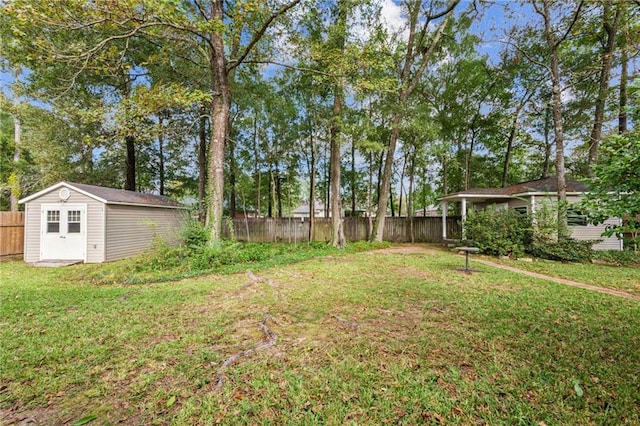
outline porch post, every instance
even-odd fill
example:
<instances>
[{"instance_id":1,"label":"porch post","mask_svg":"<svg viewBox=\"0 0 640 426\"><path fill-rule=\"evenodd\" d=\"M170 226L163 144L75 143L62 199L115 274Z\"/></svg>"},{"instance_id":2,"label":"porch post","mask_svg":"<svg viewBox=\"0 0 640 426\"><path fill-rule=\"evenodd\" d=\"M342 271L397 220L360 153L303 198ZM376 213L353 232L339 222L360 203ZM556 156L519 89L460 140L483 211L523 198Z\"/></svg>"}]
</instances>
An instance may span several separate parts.
<instances>
[{"instance_id":1,"label":"porch post","mask_svg":"<svg viewBox=\"0 0 640 426\"><path fill-rule=\"evenodd\" d=\"M462 232L462 239L466 239L466 235L465 224L467 213L467 207L466 198L462 198L461 201L461 214L462 220L461 218Z\"/></svg>"},{"instance_id":2,"label":"porch post","mask_svg":"<svg viewBox=\"0 0 640 426\"><path fill-rule=\"evenodd\" d=\"M446 223L447 213L448 208L447 201L442 201L441 205L442 211L442 233L443 241L446 241L447 237L447 227Z\"/></svg>"},{"instance_id":3,"label":"porch post","mask_svg":"<svg viewBox=\"0 0 640 426\"><path fill-rule=\"evenodd\" d=\"M532 224L536 225L536 219L535 215L536 211L536 200L535 195L532 195L531 198L530 202L531 204L531 216Z\"/></svg>"}]
</instances>

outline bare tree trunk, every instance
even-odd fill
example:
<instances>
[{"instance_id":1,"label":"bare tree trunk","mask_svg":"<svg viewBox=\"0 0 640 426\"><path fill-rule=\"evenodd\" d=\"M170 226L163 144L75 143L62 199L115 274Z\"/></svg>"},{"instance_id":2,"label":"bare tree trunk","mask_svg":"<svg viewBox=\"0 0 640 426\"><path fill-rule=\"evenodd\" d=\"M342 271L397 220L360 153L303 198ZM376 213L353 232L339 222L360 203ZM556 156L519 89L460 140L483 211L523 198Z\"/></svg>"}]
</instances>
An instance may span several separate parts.
<instances>
[{"instance_id":1,"label":"bare tree trunk","mask_svg":"<svg viewBox=\"0 0 640 426\"><path fill-rule=\"evenodd\" d=\"M398 217L402 217L403 198L404 194L404 186L403 184L406 171L407 161L406 155L404 159L403 157L403 163L400 175L400 179L399 183L400 189L399 198Z\"/></svg>"},{"instance_id":2,"label":"bare tree trunk","mask_svg":"<svg viewBox=\"0 0 640 426\"><path fill-rule=\"evenodd\" d=\"M324 217L329 219L330 215L330 194L331 182L332 178L330 170L330 160L327 160L327 148L325 144L324 156L325 158L325 172L326 182L324 194Z\"/></svg>"},{"instance_id":3,"label":"bare tree trunk","mask_svg":"<svg viewBox=\"0 0 640 426\"><path fill-rule=\"evenodd\" d=\"M622 8L619 4L616 7L615 16L612 23L610 17L610 5L604 1L603 21L603 25L607 35L607 44L603 50L602 59L602 63L600 71L599 87L595 105L595 116L593 128L590 137L590 142L588 160L588 174L593 177L592 167L597 161L598 150L602 136L602 130L604 119L605 104L609 89L609 83L617 30L620 20Z\"/></svg>"},{"instance_id":4,"label":"bare tree trunk","mask_svg":"<svg viewBox=\"0 0 640 426\"><path fill-rule=\"evenodd\" d=\"M551 109L548 104L545 108L544 131L544 151L543 168L541 178L545 178L549 177L550 173L551 154L552 146L550 135L551 113ZM547 103L550 104L550 102Z\"/></svg>"},{"instance_id":5,"label":"bare tree trunk","mask_svg":"<svg viewBox=\"0 0 640 426\"><path fill-rule=\"evenodd\" d=\"M267 215L270 219L274 217L273 210L275 198L274 174L271 163L270 165L269 163L269 186L268 207L268 211Z\"/></svg>"},{"instance_id":6,"label":"bare tree trunk","mask_svg":"<svg viewBox=\"0 0 640 426\"><path fill-rule=\"evenodd\" d=\"M355 145L356 145L354 138L351 145L351 216L354 217L356 210L356 179L355 158L355 154L356 150Z\"/></svg>"},{"instance_id":7,"label":"bare tree trunk","mask_svg":"<svg viewBox=\"0 0 640 426\"><path fill-rule=\"evenodd\" d=\"M505 154L502 175L502 188L506 187L508 184L508 172L511 159L513 144L516 132L516 127L517 119L514 119L508 138L507 142L507 146Z\"/></svg>"},{"instance_id":8,"label":"bare tree trunk","mask_svg":"<svg viewBox=\"0 0 640 426\"><path fill-rule=\"evenodd\" d=\"M158 137L158 152L159 162L158 160L159 191L160 195L164 195L165 191L165 170L164 147L164 139L165 135L164 120L161 113L159 119L160 131Z\"/></svg>"},{"instance_id":9,"label":"bare tree trunk","mask_svg":"<svg viewBox=\"0 0 640 426\"><path fill-rule=\"evenodd\" d=\"M509 134L507 142L507 147L503 166L502 181L502 187L506 187L508 184L508 173L512 154L513 146L517 129L517 126L520 113L524 107L531 98L534 92L529 92L531 93L526 93L522 100L519 104L514 113L514 117Z\"/></svg>"},{"instance_id":10,"label":"bare tree trunk","mask_svg":"<svg viewBox=\"0 0 640 426\"><path fill-rule=\"evenodd\" d=\"M209 65L211 69L212 99L212 126L208 160L208 192L210 201L207 218L207 223L211 231L211 244L218 244L222 237L223 202L224 196L224 170L223 165L226 140L228 133L228 127L231 101L227 70L227 61L225 55L225 49L222 31L213 30L210 35L211 52ZM215 22L224 22L223 2L217 0L211 2L211 20Z\"/></svg>"},{"instance_id":11,"label":"bare tree trunk","mask_svg":"<svg viewBox=\"0 0 640 426\"><path fill-rule=\"evenodd\" d=\"M259 166L259 154L258 141L257 118L254 112L253 123L253 133L252 137L254 154L255 161L254 162L254 179L257 179L256 186L256 215L257 217L261 215L261 187L262 183L260 167Z\"/></svg>"},{"instance_id":12,"label":"bare tree trunk","mask_svg":"<svg viewBox=\"0 0 640 426\"><path fill-rule=\"evenodd\" d=\"M414 149L410 160L409 175L409 184L407 200L407 216L409 220L409 237L411 242L413 243L415 239L414 231L413 212L413 193L415 173L415 166L417 149Z\"/></svg>"},{"instance_id":13,"label":"bare tree trunk","mask_svg":"<svg viewBox=\"0 0 640 426\"><path fill-rule=\"evenodd\" d=\"M20 194L20 181L19 164L21 157L21 152L20 148L21 144L21 131L22 129L20 117L15 112L14 117L14 150L12 168L10 187L11 191L10 196L10 210L13 212L17 212L19 207L18 203Z\"/></svg>"},{"instance_id":14,"label":"bare tree trunk","mask_svg":"<svg viewBox=\"0 0 640 426\"><path fill-rule=\"evenodd\" d=\"M554 48L551 53L551 69L552 89L553 93L552 100L552 107L554 126L554 134L556 149L556 158L557 198L559 203L558 208L558 237L560 238L563 231L567 227L566 204L566 174L564 156L564 145L563 132L562 109L561 90L559 68L557 50ZM555 39L550 29L550 17L546 20L548 28L547 35L549 46L555 45Z\"/></svg>"},{"instance_id":15,"label":"bare tree trunk","mask_svg":"<svg viewBox=\"0 0 640 426\"><path fill-rule=\"evenodd\" d=\"M474 149L475 139L475 130L472 130L472 134L471 141L470 145L465 157L465 168L464 189L467 190L470 188L471 182L470 178L471 172L471 157Z\"/></svg>"},{"instance_id":16,"label":"bare tree trunk","mask_svg":"<svg viewBox=\"0 0 640 426\"><path fill-rule=\"evenodd\" d=\"M627 102L628 67L629 60L627 42L627 33L625 29L623 33L623 40L621 50L621 73L620 78L619 99L618 122L618 133L623 134L627 132L628 125Z\"/></svg>"},{"instance_id":17,"label":"bare tree trunk","mask_svg":"<svg viewBox=\"0 0 640 426\"><path fill-rule=\"evenodd\" d=\"M235 143L232 138L228 140L229 146L228 150L229 172L229 216L233 218L236 216L236 197L237 199L236 190L236 175L235 152Z\"/></svg>"},{"instance_id":18,"label":"bare tree trunk","mask_svg":"<svg viewBox=\"0 0 640 426\"><path fill-rule=\"evenodd\" d=\"M136 191L136 162L135 141L135 137L132 135L127 135L125 138L126 153L125 164L125 190Z\"/></svg>"},{"instance_id":19,"label":"bare tree trunk","mask_svg":"<svg viewBox=\"0 0 640 426\"><path fill-rule=\"evenodd\" d=\"M280 176L280 172L278 163L276 163L275 185L276 193L277 213L279 218L283 217L282 210L282 177Z\"/></svg>"},{"instance_id":20,"label":"bare tree trunk","mask_svg":"<svg viewBox=\"0 0 640 426\"><path fill-rule=\"evenodd\" d=\"M315 176L316 172L315 145L314 141L313 128L311 128L310 135L310 143L311 147L310 154L310 179L309 202L309 242L313 241L315 229Z\"/></svg>"},{"instance_id":21,"label":"bare tree trunk","mask_svg":"<svg viewBox=\"0 0 640 426\"><path fill-rule=\"evenodd\" d=\"M374 164L374 156L373 152L369 152L369 174L368 178L367 199L367 214L368 218L367 239L372 240L373 219L372 215L372 211L373 203L372 205L373 193L373 186Z\"/></svg>"},{"instance_id":22,"label":"bare tree trunk","mask_svg":"<svg viewBox=\"0 0 640 426\"><path fill-rule=\"evenodd\" d=\"M460 1L455 0L443 11L432 15L428 14L419 19L422 12L421 2L415 2L407 5L409 14L409 36L403 64L399 79L398 105L405 105L407 101L425 72L431 57L435 49L439 44L452 12ZM381 242L383 237L386 206L389 198L392 166L401 125L404 117L401 112L395 112L391 121L391 130L378 201L378 208L371 239L377 242ZM436 30L432 39L428 46L420 45L422 35L426 33L431 21L443 17L445 17Z\"/></svg>"},{"instance_id":23,"label":"bare tree trunk","mask_svg":"<svg viewBox=\"0 0 640 426\"><path fill-rule=\"evenodd\" d=\"M442 185L443 195L447 195L448 193L448 163L446 155L443 155L442 162Z\"/></svg>"},{"instance_id":24,"label":"bare tree trunk","mask_svg":"<svg viewBox=\"0 0 640 426\"><path fill-rule=\"evenodd\" d=\"M198 212L199 220L204 223L206 216L206 208L207 162L207 150L206 127L207 120L206 113L206 109L203 104L200 109L199 128L198 164L198 169L199 173L198 178Z\"/></svg>"},{"instance_id":25,"label":"bare tree trunk","mask_svg":"<svg viewBox=\"0 0 640 426\"><path fill-rule=\"evenodd\" d=\"M564 156L564 149L563 130L561 88L559 60L558 49L560 44L564 39L557 40L552 26L549 0L542 0L542 11L534 0L533 5L537 13L541 15L544 21L545 29L545 35L550 57L550 64L549 68L552 86L552 108L554 127L554 133L556 149L556 166L558 209L558 238L563 237L567 227L566 183L566 176ZM575 12L573 23L575 23L576 19L580 12L582 5L581 1ZM566 34L570 32L571 26L568 27Z\"/></svg>"}]
</instances>

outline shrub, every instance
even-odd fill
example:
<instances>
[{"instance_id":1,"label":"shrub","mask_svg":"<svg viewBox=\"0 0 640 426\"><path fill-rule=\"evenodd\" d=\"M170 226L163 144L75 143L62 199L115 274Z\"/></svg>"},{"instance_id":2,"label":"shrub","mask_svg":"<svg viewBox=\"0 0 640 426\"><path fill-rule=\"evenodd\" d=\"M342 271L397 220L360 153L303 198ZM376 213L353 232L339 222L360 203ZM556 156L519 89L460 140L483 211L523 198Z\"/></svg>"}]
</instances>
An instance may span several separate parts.
<instances>
[{"instance_id":1,"label":"shrub","mask_svg":"<svg viewBox=\"0 0 640 426\"><path fill-rule=\"evenodd\" d=\"M185 257L184 250L180 247L174 247L170 245L163 238L156 236L148 248L142 254L135 258L133 268L134 272L149 272L162 269L172 269L181 266Z\"/></svg>"},{"instance_id":2,"label":"shrub","mask_svg":"<svg viewBox=\"0 0 640 426\"><path fill-rule=\"evenodd\" d=\"M182 231L182 243L184 247L191 251L194 251L201 247L205 246L209 240L210 234L209 230L200 222L194 220L187 223L184 227Z\"/></svg>"},{"instance_id":3,"label":"shrub","mask_svg":"<svg viewBox=\"0 0 640 426\"><path fill-rule=\"evenodd\" d=\"M528 216L510 209L496 209L491 207L481 211L471 211L465 222L465 228L467 237L473 240L473 244L481 249L482 253L501 256L508 255L518 257L525 253L525 249L530 245L532 236L531 222Z\"/></svg>"},{"instance_id":4,"label":"shrub","mask_svg":"<svg viewBox=\"0 0 640 426\"><path fill-rule=\"evenodd\" d=\"M607 250L605 251L596 251L593 255L593 259L597 259L605 262L621 266L633 266L640 267L640 252L629 250Z\"/></svg>"},{"instance_id":5,"label":"shrub","mask_svg":"<svg viewBox=\"0 0 640 426\"><path fill-rule=\"evenodd\" d=\"M592 245L598 241L591 240L583 241L566 237L554 242L547 242L539 244L533 244L529 252L534 256L539 258L558 261L575 262L585 262L591 260L593 255Z\"/></svg>"}]
</instances>

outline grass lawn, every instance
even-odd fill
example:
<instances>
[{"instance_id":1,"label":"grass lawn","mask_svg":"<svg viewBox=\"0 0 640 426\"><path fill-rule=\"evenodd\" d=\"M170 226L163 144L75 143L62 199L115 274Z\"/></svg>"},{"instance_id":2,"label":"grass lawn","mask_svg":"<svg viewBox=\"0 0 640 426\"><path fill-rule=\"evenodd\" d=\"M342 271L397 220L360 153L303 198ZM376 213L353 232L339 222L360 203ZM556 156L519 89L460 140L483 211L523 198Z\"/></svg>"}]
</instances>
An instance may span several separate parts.
<instances>
[{"instance_id":1,"label":"grass lawn","mask_svg":"<svg viewBox=\"0 0 640 426\"><path fill-rule=\"evenodd\" d=\"M256 272L257 278L246 274L214 275L156 284L98 285L69 279L69 273L82 277L91 266L81 265L63 269L33 269L19 262L2 263L0 291L0 424L30 420L40 424L211 424L453 424L640 425L640 303L482 266L483 273L464 275L454 270L464 262L460 256L441 251L422 252L385 250L324 256L291 265L281 265Z\"/></svg>"}]
</instances>

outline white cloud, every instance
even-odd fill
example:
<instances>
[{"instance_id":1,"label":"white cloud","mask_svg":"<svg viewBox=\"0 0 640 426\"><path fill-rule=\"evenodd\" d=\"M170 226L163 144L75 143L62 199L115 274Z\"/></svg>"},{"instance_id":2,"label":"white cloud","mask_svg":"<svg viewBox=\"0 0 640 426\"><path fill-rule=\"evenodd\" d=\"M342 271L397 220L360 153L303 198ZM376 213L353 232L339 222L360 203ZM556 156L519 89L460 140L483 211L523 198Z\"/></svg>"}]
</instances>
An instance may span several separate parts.
<instances>
[{"instance_id":1,"label":"white cloud","mask_svg":"<svg viewBox=\"0 0 640 426\"><path fill-rule=\"evenodd\" d=\"M391 33L406 32L406 20L403 14L402 7L393 0L383 0L381 7L381 19L386 29Z\"/></svg>"}]
</instances>

